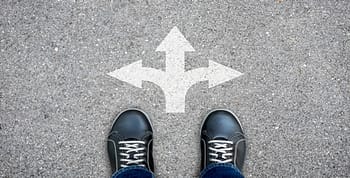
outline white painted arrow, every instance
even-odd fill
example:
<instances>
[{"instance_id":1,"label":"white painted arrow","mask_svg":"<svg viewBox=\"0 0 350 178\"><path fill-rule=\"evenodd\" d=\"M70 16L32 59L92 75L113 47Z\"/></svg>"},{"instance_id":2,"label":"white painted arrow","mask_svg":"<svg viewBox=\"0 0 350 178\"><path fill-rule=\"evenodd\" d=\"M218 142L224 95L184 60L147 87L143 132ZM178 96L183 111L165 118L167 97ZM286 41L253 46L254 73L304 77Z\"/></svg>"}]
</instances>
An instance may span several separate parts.
<instances>
[{"instance_id":1,"label":"white painted arrow","mask_svg":"<svg viewBox=\"0 0 350 178\"><path fill-rule=\"evenodd\" d=\"M213 61L209 60L209 66L195 69L185 72L185 52L195 51L191 45L180 32L177 27L174 27L157 48L156 51L162 51L166 53L166 67L165 72L157 69L142 67L142 61L140 60L109 73L108 75L131 84L140 88L142 87L142 81L147 81L157 84L163 91L165 96L166 108L166 112L170 112L174 113L179 112L185 112L185 97L188 90L192 85L201 81L209 81L209 87L213 87L220 84L242 75L242 73Z\"/></svg>"},{"instance_id":2,"label":"white painted arrow","mask_svg":"<svg viewBox=\"0 0 350 178\"><path fill-rule=\"evenodd\" d=\"M180 73L184 73L185 67L185 52L188 51L195 51L191 45L185 38L178 29L177 27L173 27L173 28L157 48L156 51L164 51L166 54L166 67L165 71L169 74L172 74L177 75Z\"/></svg>"},{"instance_id":3,"label":"white painted arrow","mask_svg":"<svg viewBox=\"0 0 350 178\"><path fill-rule=\"evenodd\" d=\"M186 72L186 73L188 80L197 81L204 81L208 80L209 82L209 88L210 88L228 81L240 76L244 74L235 70L215 62L211 60L209 60L209 64L208 68L203 67L201 68L194 69L190 71Z\"/></svg>"},{"instance_id":4,"label":"white painted arrow","mask_svg":"<svg viewBox=\"0 0 350 178\"><path fill-rule=\"evenodd\" d=\"M164 71L163 71L151 68L142 67L142 61L140 60L109 73L108 74L108 75L133 85L137 87L142 88L142 81L150 81L156 84L160 85L160 78L158 77L166 75Z\"/></svg>"}]
</instances>

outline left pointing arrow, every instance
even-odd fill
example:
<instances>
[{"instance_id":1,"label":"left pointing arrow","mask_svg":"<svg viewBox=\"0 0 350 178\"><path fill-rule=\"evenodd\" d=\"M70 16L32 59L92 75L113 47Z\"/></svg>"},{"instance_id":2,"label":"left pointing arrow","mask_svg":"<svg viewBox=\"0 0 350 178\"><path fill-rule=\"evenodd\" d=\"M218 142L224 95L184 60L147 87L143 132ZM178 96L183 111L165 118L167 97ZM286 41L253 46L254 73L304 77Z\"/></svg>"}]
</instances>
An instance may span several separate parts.
<instances>
[{"instance_id":1,"label":"left pointing arrow","mask_svg":"<svg viewBox=\"0 0 350 178\"><path fill-rule=\"evenodd\" d=\"M156 84L159 82L163 81L162 77L164 72L156 69L150 68L142 67L142 62L143 61L139 60L121 68L107 74L110 76L116 78L120 80L128 83L137 87L142 88L142 81L151 81Z\"/></svg>"}]
</instances>

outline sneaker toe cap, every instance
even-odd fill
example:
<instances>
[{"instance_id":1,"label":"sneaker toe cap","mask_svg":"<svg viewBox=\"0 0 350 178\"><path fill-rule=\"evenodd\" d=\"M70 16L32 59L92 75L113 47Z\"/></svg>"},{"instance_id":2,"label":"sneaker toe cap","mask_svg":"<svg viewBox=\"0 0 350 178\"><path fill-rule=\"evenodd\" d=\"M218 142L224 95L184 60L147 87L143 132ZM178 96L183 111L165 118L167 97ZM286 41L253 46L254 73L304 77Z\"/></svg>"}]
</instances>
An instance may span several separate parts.
<instances>
[{"instance_id":1,"label":"sneaker toe cap","mask_svg":"<svg viewBox=\"0 0 350 178\"><path fill-rule=\"evenodd\" d=\"M223 138L227 139L236 133L240 133L243 134L243 131L241 126L235 115L227 111L221 110L211 112L208 116L204 123L203 122L202 132L204 131L208 137L212 139L219 138Z\"/></svg>"},{"instance_id":2,"label":"sneaker toe cap","mask_svg":"<svg viewBox=\"0 0 350 178\"><path fill-rule=\"evenodd\" d=\"M133 138L140 139L144 136L146 132L152 132L152 128L148 118L143 112L136 110L129 110L120 114L113 125L111 132L113 131L117 131L118 133L124 137L128 137Z\"/></svg>"}]
</instances>

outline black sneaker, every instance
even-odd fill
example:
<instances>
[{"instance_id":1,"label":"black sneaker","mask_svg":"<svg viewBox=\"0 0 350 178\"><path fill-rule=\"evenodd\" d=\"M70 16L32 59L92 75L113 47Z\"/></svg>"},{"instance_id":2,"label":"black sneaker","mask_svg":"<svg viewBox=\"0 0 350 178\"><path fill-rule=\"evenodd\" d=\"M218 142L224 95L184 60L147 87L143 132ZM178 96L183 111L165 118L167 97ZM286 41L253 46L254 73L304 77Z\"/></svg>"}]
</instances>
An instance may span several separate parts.
<instances>
[{"instance_id":1,"label":"black sneaker","mask_svg":"<svg viewBox=\"0 0 350 178\"><path fill-rule=\"evenodd\" d=\"M208 165L212 163L233 163L241 172L243 165L245 156L246 148L246 143L244 135L243 130L239 121L235 115L231 112L227 110L216 110L209 113L205 119L202 125L201 132L201 154L202 158L201 163L201 168L202 170Z\"/></svg>"},{"instance_id":2,"label":"black sneaker","mask_svg":"<svg viewBox=\"0 0 350 178\"><path fill-rule=\"evenodd\" d=\"M142 166L153 172L154 172L153 159L152 153L153 139L153 130L150 122L148 117L143 111L136 109L131 109L123 112L118 115L115 120L111 130L108 137L107 145L108 153L113 172L120 170L122 168L130 166Z\"/></svg>"}]
</instances>

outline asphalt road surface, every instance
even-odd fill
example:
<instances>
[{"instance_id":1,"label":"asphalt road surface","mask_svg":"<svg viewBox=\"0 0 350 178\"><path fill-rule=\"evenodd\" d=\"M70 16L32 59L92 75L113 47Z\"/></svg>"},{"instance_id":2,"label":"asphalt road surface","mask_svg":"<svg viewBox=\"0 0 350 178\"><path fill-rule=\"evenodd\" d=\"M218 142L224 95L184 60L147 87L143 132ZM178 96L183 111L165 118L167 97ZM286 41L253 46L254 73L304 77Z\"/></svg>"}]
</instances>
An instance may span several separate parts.
<instances>
[{"instance_id":1,"label":"asphalt road surface","mask_svg":"<svg viewBox=\"0 0 350 178\"><path fill-rule=\"evenodd\" d=\"M350 175L350 4L348 0L339 1L294 1L290 0L236 1L145 1L141 0L83 1L0 1L0 58L1 62L0 91L0 177L109 177L111 172L106 151L106 136L117 113L129 107L141 108L149 114L155 129L154 154L156 165L156 176L161 177L199 177L199 129L204 116L213 108L226 108L234 111L240 119L247 135L249 146L244 172L246 177L346 177ZM154 50L175 25L197 51L186 53L186 70L208 66L208 59L244 73L239 77L209 89L208 82L200 82L189 89L186 96L185 113L166 113L164 95L160 87L145 81L142 89L111 77L107 73L138 60L143 60L144 66L160 69L165 68L165 54Z\"/></svg>"}]
</instances>

